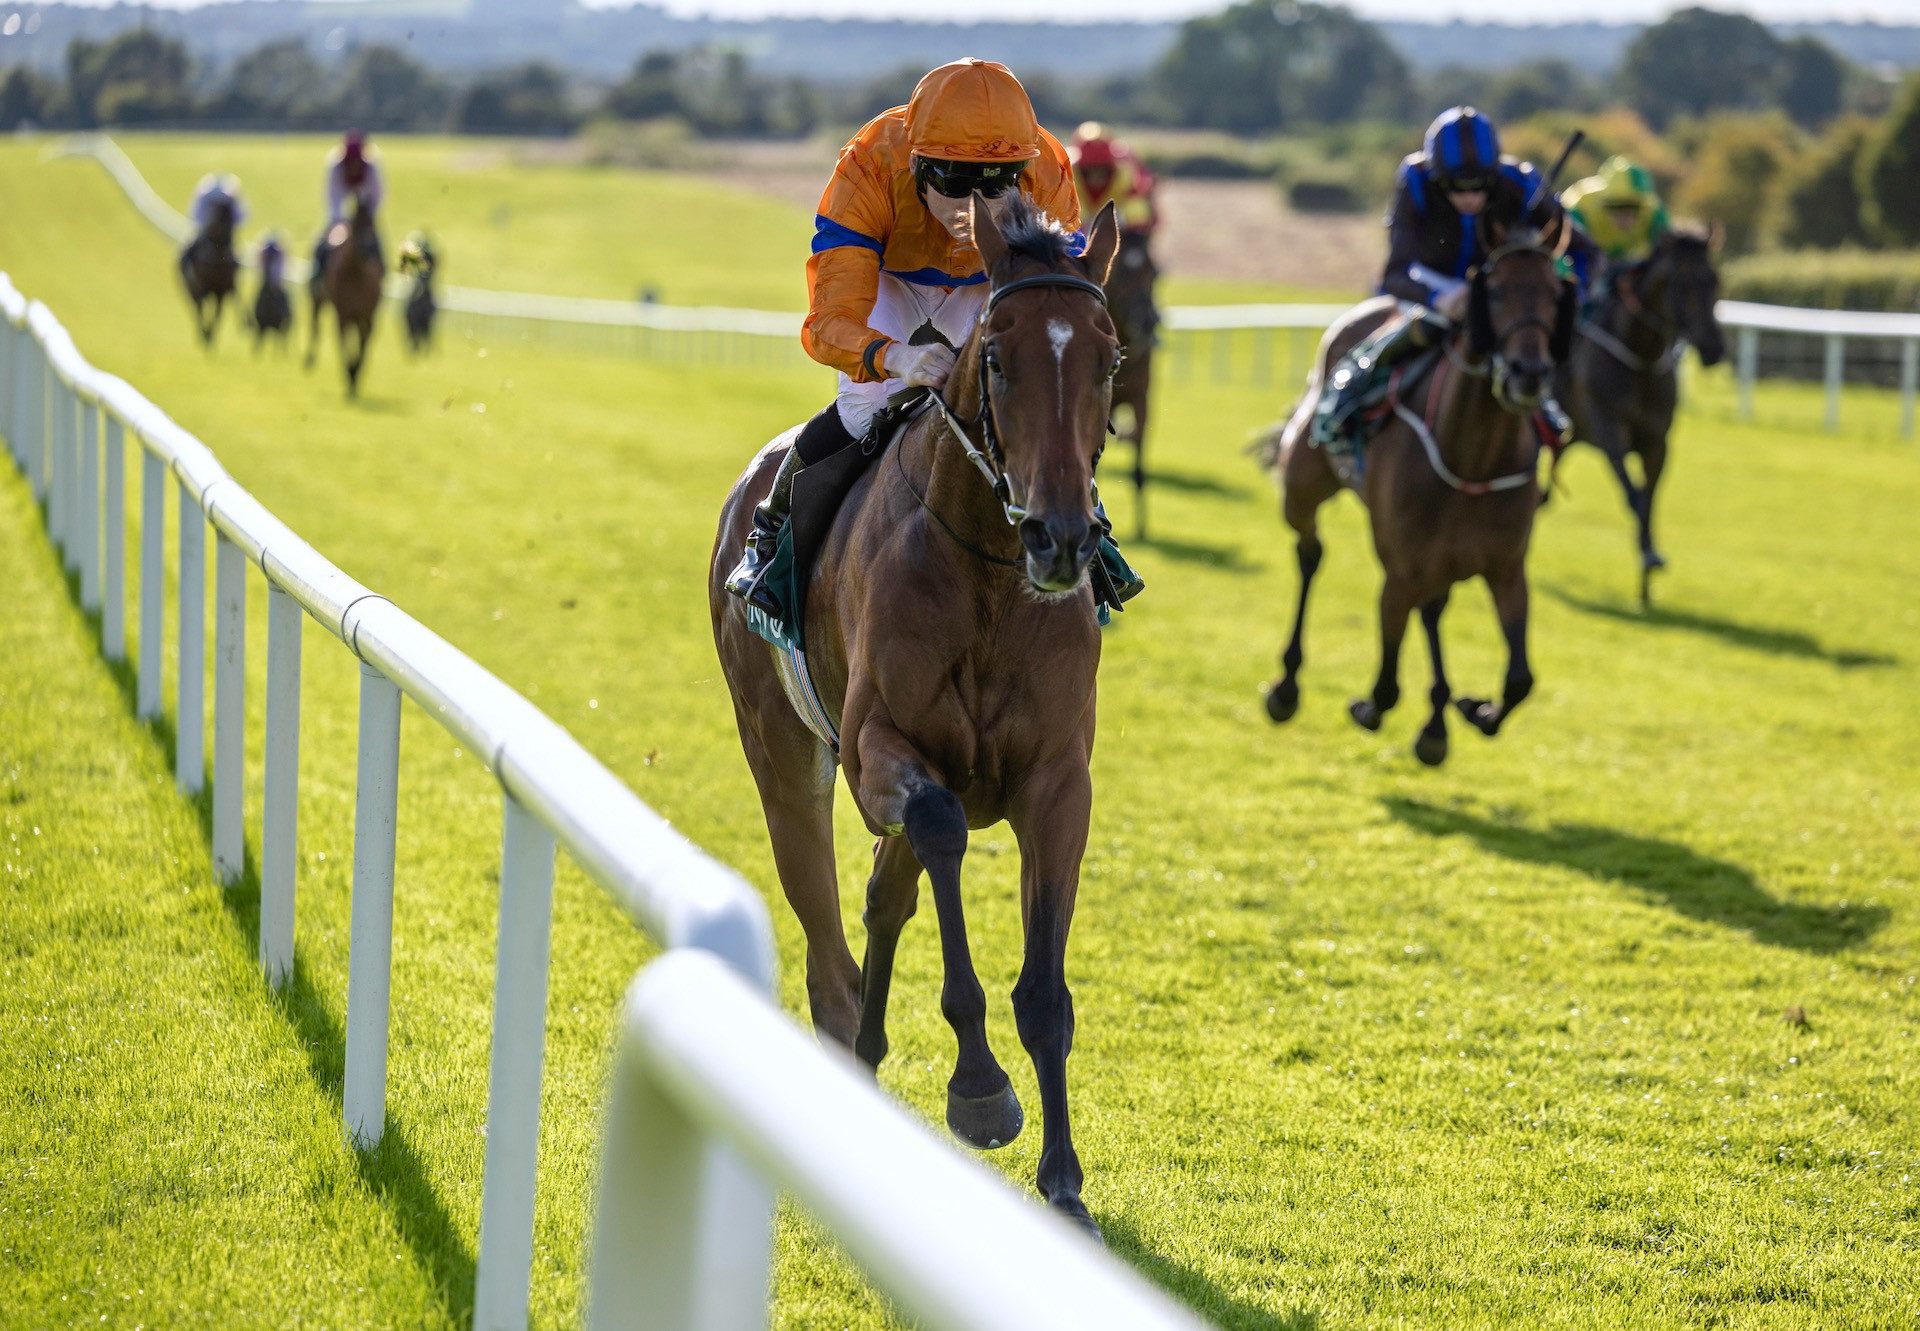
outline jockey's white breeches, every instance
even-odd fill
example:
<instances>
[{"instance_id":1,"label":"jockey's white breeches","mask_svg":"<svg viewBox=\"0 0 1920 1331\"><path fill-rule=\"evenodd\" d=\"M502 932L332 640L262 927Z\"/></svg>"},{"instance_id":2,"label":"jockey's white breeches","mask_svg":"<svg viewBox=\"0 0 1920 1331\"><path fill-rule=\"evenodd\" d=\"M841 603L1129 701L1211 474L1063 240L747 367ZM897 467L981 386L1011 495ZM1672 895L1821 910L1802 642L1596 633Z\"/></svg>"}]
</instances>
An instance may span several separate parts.
<instances>
[{"instance_id":1,"label":"jockey's white breeches","mask_svg":"<svg viewBox=\"0 0 1920 1331\"><path fill-rule=\"evenodd\" d=\"M912 284L883 272L879 275L876 301L868 323L871 328L901 342L908 342L915 331L929 322L955 349L965 345L985 304L988 288L985 282L953 288ZM843 426L856 438L863 437L875 413L904 386L898 379L861 383L841 374L836 403Z\"/></svg>"}]
</instances>

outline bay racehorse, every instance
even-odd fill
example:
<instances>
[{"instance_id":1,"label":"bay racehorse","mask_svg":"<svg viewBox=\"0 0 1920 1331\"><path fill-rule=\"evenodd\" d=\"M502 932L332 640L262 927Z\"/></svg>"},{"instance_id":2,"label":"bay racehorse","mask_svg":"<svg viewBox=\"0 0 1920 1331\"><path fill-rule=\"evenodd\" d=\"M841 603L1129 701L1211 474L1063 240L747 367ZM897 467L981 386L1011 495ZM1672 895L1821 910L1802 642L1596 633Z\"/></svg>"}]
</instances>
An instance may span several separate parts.
<instances>
[{"instance_id":1,"label":"bay racehorse","mask_svg":"<svg viewBox=\"0 0 1920 1331\"><path fill-rule=\"evenodd\" d=\"M1561 398L1573 417L1576 438L1593 444L1605 454L1636 520L1641 566L1641 604L1650 605L1651 574L1666 566L1653 537L1653 502L1666 464L1669 436L1677 404L1677 364L1688 344L1696 348L1703 365L1713 366L1725 357L1725 337L1714 313L1719 289L1710 233L1677 228L1665 234L1649 258L1618 271L1593 316L1583 324L1571 358L1560 372ZM1629 455L1639 456L1641 477L1637 484L1628 467Z\"/></svg>"},{"instance_id":2,"label":"bay racehorse","mask_svg":"<svg viewBox=\"0 0 1920 1331\"><path fill-rule=\"evenodd\" d=\"M1020 849L1024 961L1012 995L1017 1032L1035 1067L1045 1123L1036 1183L1049 1203L1097 1234L1082 1199L1082 1171L1069 1134L1066 1065L1075 1026L1064 957L1091 815L1096 673L1101 647L1088 571L1101 535L1092 494L1121 346L1102 290L1119 243L1111 205L1094 221L1084 258L1072 257L1067 235L1014 194L1000 224L976 197L971 222L990 286L983 315L959 351L942 404L913 420L852 488L821 548L805 602L804 644L820 700L837 723L838 750L803 724L777 677L774 650L754 635L723 583L797 428L767 444L732 489L722 512L710 579L710 613L743 747L756 781L782 886L806 934L808 995L815 1028L877 1068L886 1052L885 1018L896 943L916 904L923 870L931 882L945 971L940 1007L959 1041L946 1118L958 1137L983 1150L1009 1143L1024 1125L1020 1103L987 1041L985 995L971 962L962 899L962 864L970 830L1010 821ZM832 831L836 755L858 810L877 841L866 896L865 965L855 965L841 920Z\"/></svg>"},{"instance_id":3,"label":"bay racehorse","mask_svg":"<svg viewBox=\"0 0 1920 1331\"><path fill-rule=\"evenodd\" d=\"M365 359L383 291L385 268L378 242L373 210L356 200L350 221L334 225L329 234L324 264L317 266L309 281L311 311L309 347L305 365L310 369L315 363L322 305L331 305L335 314L339 348L348 383L348 396L357 396L358 382Z\"/></svg>"},{"instance_id":4,"label":"bay racehorse","mask_svg":"<svg viewBox=\"0 0 1920 1331\"><path fill-rule=\"evenodd\" d=\"M204 346L210 346L226 301L235 294L238 262L234 252L236 209L231 198L221 198L214 201L206 224L180 254L179 266L188 296L193 303L195 323Z\"/></svg>"},{"instance_id":5,"label":"bay racehorse","mask_svg":"<svg viewBox=\"0 0 1920 1331\"><path fill-rule=\"evenodd\" d=\"M1298 709L1304 621L1310 588L1323 555L1316 512L1346 485L1366 504L1384 582L1378 605L1382 660L1371 695L1349 704L1353 721L1373 732L1400 697L1399 660L1408 617L1418 608L1433 662L1432 713L1416 742L1415 753L1427 765L1439 765L1447 755L1446 711L1450 700L1481 733L1493 737L1534 685L1527 649L1528 594L1525 561L1540 493L1536 472L1540 441L1534 416L1570 346L1577 310L1577 292L1556 271L1564 223L1547 236L1483 214L1479 225L1487 258L1471 275L1466 320L1448 334L1431 374L1403 395L1396 384L1384 422L1366 445L1359 476L1344 478L1308 434L1320 385L1330 365L1396 314L1396 302L1378 297L1355 308L1324 337L1307 392L1281 432L1278 456L1285 520L1296 533L1300 583L1292 632L1265 702L1274 721L1288 721ZM1440 624L1453 584L1482 577L1492 593L1509 656L1501 699L1453 698L1443 665Z\"/></svg>"},{"instance_id":6,"label":"bay racehorse","mask_svg":"<svg viewBox=\"0 0 1920 1331\"><path fill-rule=\"evenodd\" d=\"M1141 540L1147 538L1147 475L1144 454L1151 387L1151 363L1160 317L1154 297L1158 273L1146 234L1123 233L1120 249L1108 286L1110 310L1124 347L1124 360L1114 383L1113 398L1118 436L1133 446L1133 478L1136 494L1136 531Z\"/></svg>"}]
</instances>

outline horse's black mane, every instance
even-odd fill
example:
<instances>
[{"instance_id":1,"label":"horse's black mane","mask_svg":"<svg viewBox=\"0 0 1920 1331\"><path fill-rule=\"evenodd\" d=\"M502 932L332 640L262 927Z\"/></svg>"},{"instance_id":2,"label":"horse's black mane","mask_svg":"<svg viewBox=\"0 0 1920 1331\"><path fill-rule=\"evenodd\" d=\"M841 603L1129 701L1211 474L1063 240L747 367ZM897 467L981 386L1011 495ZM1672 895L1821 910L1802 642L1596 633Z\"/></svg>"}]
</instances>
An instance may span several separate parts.
<instances>
[{"instance_id":1,"label":"horse's black mane","mask_svg":"<svg viewBox=\"0 0 1920 1331\"><path fill-rule=\"evenodd\" d=\"M1000 235L1010 254L1034 260L1055 268L1072 256L1072 235L1023 195L1015 192L1010 199L1007 216L999 225Z\"/></svg>"}]
</instances>

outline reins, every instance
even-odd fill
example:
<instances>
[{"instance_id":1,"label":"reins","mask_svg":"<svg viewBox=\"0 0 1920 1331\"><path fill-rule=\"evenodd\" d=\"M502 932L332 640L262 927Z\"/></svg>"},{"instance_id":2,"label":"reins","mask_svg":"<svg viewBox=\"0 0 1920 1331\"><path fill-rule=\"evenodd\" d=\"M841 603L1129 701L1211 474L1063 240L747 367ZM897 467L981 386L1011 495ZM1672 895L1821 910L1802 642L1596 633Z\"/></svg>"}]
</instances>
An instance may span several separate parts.
<instances>
[{"instance_id":1,"label":"reins","mask_svg":"<svg viewBox=\"0 0 1920 1331\"><path fill-rule=\"evenodd\" d=\"M979 356L978 379L981 412L972 426L980 431L981 443L976 444L968 427L937 390L931 394L932 399L969 460L982 475L1000 503L1009 525L1017 528L1026 516L1026 508L1013 499L1003 451L994 420L989 359L984 353ZM1045 273L1018 279L992 291L979 318L984 322L1004 298L1027 289L1051 288L1076 290L1092 296L1105 308L1107 301L1105 289L1089 279L1066 273ZM977 555L997 563L1017 563L986 554L959 537L938 513L931 509L916 489L915 497L954 539Z\"/></svg>"},{"instance_id":2,"label":"reins","mask_svg":"<svg viewBox=\"0 0 1920 1331\"><path fill-rule=\"evenodd\" d=\"M1671 374L1686 351L1687 344L1674 320L1650 314L1638 300L1628 300L1622 290L1616 288L1611 299L1613 305L1625 311L1632 323L1652 329L1668 346L1660 356L1650 360L1631 350L1623 340L1599 325L1597 320L1581 323L1578 333L1599 347L1627 369L1636 373L1653 372L1659 374Z\"/></svg>"}]
</instances>

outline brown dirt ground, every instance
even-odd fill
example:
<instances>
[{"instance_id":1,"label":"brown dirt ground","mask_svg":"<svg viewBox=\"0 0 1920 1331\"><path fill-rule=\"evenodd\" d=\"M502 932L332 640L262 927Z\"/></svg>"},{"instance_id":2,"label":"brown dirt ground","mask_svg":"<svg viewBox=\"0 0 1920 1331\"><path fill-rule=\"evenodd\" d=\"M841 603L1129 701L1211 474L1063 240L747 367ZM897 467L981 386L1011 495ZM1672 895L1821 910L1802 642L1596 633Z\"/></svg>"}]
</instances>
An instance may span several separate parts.
<instances>
[{"instance_id":1,"label":"brown dirt ground","mask_svg":"<svg viewBox=\"0 0 1920 1331\"><path fill-rule=\"evenodd\" d=\"M1161 184L1162 228L1156 251L1165 272L1194 280L1277 283L1358 293L1372 288L1384 257L1384 231L1376 215L1305 215L1290 210L1270 181L1172 179ZM781 200L808 211L814 208L832 165L833 150L825 144L750 143L727 146L724 159L702 172L717 183Z\"/></svg>"}]
</instances>

